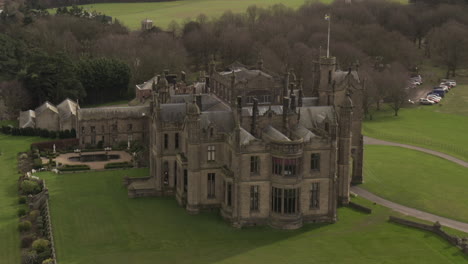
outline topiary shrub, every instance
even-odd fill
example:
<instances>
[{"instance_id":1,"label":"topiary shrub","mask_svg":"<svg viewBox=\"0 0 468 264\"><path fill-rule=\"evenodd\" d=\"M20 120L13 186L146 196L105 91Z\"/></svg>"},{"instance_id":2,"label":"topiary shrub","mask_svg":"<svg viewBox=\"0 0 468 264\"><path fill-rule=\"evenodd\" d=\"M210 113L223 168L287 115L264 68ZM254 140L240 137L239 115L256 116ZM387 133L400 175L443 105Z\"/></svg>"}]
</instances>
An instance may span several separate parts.
<instances>
[{"instance_id":1,"label":"topiary shrub","mask_svg":"<svg viewBox=\"0 0 468 264\"><path fill-rule=\"evenodd\" d=\"M50 247L47 248L43 251L40 253L38 253L38 263L42 263L45 260L51 258L52 254L52 251Z\"/></svg>"},{"instance_id":2,"label":"topiary shrub","mask_svg":"<svg viewBox=\"0 0 468 264\"><path fill-rule=\"evenodd\" d=\"M26 209L22 208L19 208L17 211L17 215L18 217L22 217L22 216L26 215L27 212Z\"/></svg>"},{"instance_id":3,"label":"topiary shrub","mask_svg":"<svg viewBox=\"0 0 468 264\"><path fill-rule=\"evenodd\" d=\"M35 222L37 218L40 214L40 211L38 210L34 210L29 213L29 219L32 221L30 222Z\"/></svg>"},{"instance_id":4,"label":"topiary shrub","mask_svg":"<svg viewBox=\"0 0 468 264\"><path fill-rule=\"evenodd\" d=\"M21 232L26 232L30 230L32 226L32 225L30 221L26 220L27 221L20 222L18 225L18 230Z\"/></svg>"},{"instance_id":5,"label":"topiary shrub","mask_svg":"<svg viewBox=\"0 0 468 264\"><path fill-rule=\"evenodd\" d=\"M53 264L54 263L53 259L49 258L45 260L41 263L44 264Z\"/></svg>"},{"instance_id":6,"label":"topiary shrub","mask_svg":"<svg viewBox=\"0 0 468 264\"><path fill-rule=\"evenodd\" d=\"M26 196L20 196L18 200L18 203L20 204L24 204L28 201L27 200Z\"/></svg>"},{"instance_id":7,"label":"topiary shrub","mask_svg":"<svg viewBox=\"0 0 468 264\"><path fill-rule=\"evenodd\" d=\"M22 253L22 259L21 263L24 264L36 264L38 260L38 256L36 252L34 251L28 251L30 252L26 252Z\"/></svg>"},{"instance_id":8,"label":"topiary shrub","mask_svg":"<svg viewBox=\"0 0 468 264\"><path fill-rule=\"evenodd\" d=\"M43 164L41 159L39 158L37 158L33 160L33 167L34 169L38 169L44 166L43 165Z\"/></svg>"},{"instance_id":9,"label":"topiary shrub","mask_svg":"<svg viewBox=\"0 0 468 264\"><path fill-rule=\"evenodd\" d=\"M25 153L21 153L23 154L20 154L19 158L22 159L27 159L28 157L29 156Z\"/></svg>"},{"instance_id":10,"label":"topiary shrub","mask_svg":"<svg viewBox=\"0 0 468 264\"><path fill-rule=\"evenodd\" d=\"M20 187L25 194L36 194L40 192L41 191L41 187L37 182L30 180L25 180L21 183Z\"/></svg>"},{"instance_id":11,"label":"topiary shrub","mask_svg":"<svg viewBox=\"0 0 468 264\"><path fill-rule=\"evenodd\" d=\"M23 237L21 240L21 248L29 248L32 244L35 239L36 238L32 235L30 235Z\"/></svg>"},{"instance_id":12,"label":"topiary shrub","mask_svg":"<svg viewBox=\"0 0 468 264\"><path fill-rule=\"evenodd\" d=\"M50 242L48 240L44 239L37 239L32 243L32 247L37 253L41 253L48 249L50 244Z\"/></svg>"}]
</instances>

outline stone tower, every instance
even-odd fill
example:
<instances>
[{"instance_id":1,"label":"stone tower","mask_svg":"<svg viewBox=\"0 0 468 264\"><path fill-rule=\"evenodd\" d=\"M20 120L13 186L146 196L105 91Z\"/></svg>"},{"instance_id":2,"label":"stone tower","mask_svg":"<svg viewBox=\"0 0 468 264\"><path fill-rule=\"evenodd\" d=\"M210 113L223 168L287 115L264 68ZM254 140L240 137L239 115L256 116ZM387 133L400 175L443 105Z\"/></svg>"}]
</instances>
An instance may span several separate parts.
<instances>
[{"instance_id":1,"label":"stone tower","mask_svg":"<svg viewBox=\"0 0 468 264\"><path fill-rule=\"evenodd\" d=\"M334 105L334 84L333 82L336 69L336 57L321 57L318 62L318 71L316 74L319 79L319 83L317 88L318 92L319 100L319 105L323 106L330 105Z\"/></svg>"}]
</instances>

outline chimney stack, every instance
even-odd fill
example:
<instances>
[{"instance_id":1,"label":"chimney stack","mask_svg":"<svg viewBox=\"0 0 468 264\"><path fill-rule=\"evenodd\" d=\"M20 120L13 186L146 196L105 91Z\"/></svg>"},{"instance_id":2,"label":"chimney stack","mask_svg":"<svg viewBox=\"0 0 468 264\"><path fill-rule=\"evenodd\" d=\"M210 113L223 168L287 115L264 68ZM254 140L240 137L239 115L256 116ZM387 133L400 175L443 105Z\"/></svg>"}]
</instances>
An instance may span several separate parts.
<instances>
[{"instance_id":1,"label":"chimney stack","mask_svg":"<svg viewBox=\"0 0 468 264\"><path fill-rule=\"evenodd\" d=\"M296 97L294 93L293 92L290 96L290 107L291 111L295 112L296 110Z\"/></svg>"},{"instance_id":2,"label":"chimney stack","mask_svg":"<svg viewBox=\"0 0 468 264\"><path fill-rule=\"evenodd\" d=\"M237 113L240 125L241 123L242 125L242 98L241 96L237 96L237 101L236 105Z\"/></svg>"},{"instance_id":3,"label":"chimney stack","mask_svg":"<svg viewBox=\"0 0 468 264\"><path fill-rule=\"evenodd\" d=\"M200 110L201 112L202 108L202 95L198 94L200 95L196 95L196 103L198 107Z\"/></svg>"},{"instance_id":4,"label":"chimney stack","mask_svg":"<svg viewBox=\"0 0 468 264\"><path fill-rule=\"evenodd\" d=\"M256 136L257 124L258 120L258 111L259 113L258 106L258 100L257 98L253 98L252 116L251 133L254 136Z\"/></svg>"},{"instance_id":5,"label":"chimney stack","mask_svg":"<svg viewBox=\"0 0 468 264\"><path fill-rule=\"evenodd\" d=\"M303 105L303 91L301 88L299 91L298 103L298 107L302 107Z\"/></svg>"}]
</instances>

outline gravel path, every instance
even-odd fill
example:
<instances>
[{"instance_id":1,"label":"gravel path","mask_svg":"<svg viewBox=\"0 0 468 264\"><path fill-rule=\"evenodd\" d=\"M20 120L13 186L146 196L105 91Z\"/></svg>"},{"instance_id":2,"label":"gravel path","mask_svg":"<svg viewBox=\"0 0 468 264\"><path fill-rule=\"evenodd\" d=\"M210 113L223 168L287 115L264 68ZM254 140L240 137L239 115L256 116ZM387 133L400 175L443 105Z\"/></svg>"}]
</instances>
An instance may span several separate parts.
<instances>
[{"instance_id":1,"label":"gravel path","mask_svg":"<svg viewBox=\"0 0 468 264\"><path fill-rule=\"evenodd\" d=\"M351 191L364 198L371 201L383 206L390 208L405 215L408 215L420 219L432 222L438 222L443 225L464 232L468 233L468 223L462 222L439 216L408 207L389 201L378 196L360 187L356 186L352 186Z\"/></svg>"},{"instance_id":2,"label":"gravel path","mask_svg":"<svg viewBox=\"0 0 468 264\"><path fill-rule=\"evenodd\" d=\"M364 137L364 144L369 145L381 145L396 146L415 150L423 152L440 157L458 164L467 168L468 168L468 162L461 160L447 154L432 150L420 147L404 144L386 141L378 139L368 137Z\"/></svg>"},{"instance_id":3,"label":"gravel path","mask_svg":"<svg viewBox=\"0 0 468 264\"><path fill-rule=\"evenodd\" d=\"M374 194L358 186L352 186L351 191L364 198L381 205L392 209L403 214L418 218L424 220L434 222L439 221L443 225L468 233L468 223L461 222L425 212L389 201ZM468 168L468 162L461 160L449 155L436 151L420 147L377 139L368 137L364 137L364 144L369 145L379 145L396 146L416 150L440 157Z\"/></svg>"}]
</instances>

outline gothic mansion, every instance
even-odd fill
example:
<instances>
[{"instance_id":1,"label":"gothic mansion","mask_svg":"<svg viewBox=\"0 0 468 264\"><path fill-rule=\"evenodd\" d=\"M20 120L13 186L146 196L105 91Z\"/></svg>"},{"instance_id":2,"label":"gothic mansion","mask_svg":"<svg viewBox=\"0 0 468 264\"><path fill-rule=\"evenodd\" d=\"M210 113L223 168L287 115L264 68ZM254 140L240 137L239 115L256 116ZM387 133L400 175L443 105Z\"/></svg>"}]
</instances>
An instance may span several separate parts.
<instances>
[{"instance_id":1,"label":"gothic mansion","mask_svg":"<svg viewBox=\"0 0 468 264\"><path fill-rule=\"evenodd\" d=\"M192 93L181 93L168 80L165 75L153 79L145 85L151 97L151 105L145 112L148 117L148 132L150 151L150 177L125 180L130 197L171 195L192 215L204 210L219 209L223 218L238 227L265 224L278 228L291 229L298 228L309 222L336 222L337 205L349 203L349 184L362 182L363 145L361 132L362 112L361 107L362 93L357 72L336 70L336 59L323 57L316 64L314 72L315 87L302 87L302 82L290 73L279 75L265 70L261 61L253 69L236 62L223 71L216 71L215 64L211 62L209 74L203 84L194 85Z\"/></svg>"}]
</instances>

